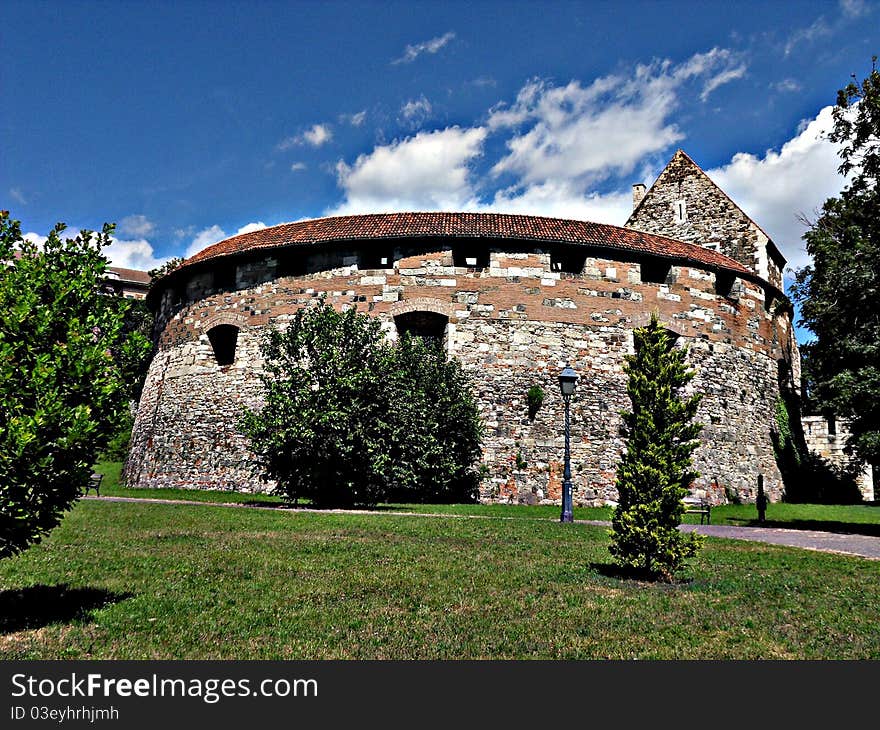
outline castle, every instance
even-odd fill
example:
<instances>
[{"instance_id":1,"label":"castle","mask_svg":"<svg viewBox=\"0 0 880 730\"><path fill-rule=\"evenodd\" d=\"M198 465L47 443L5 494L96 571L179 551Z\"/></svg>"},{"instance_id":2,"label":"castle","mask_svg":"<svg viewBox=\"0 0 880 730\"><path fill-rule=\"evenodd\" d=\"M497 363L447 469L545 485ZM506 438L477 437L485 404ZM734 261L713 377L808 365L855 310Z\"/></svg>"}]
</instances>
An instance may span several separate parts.
<instances>
[{"instance_id":1,"label":"castle","mask_svg":"<svg viewBox=\"0 0 880 730\"><path fill-rule=\"evenodd\" d=\"M784 259L770 238L680 150L650 188L634 185L634 210L624 227L533 216L471 213L393 213L317 219L284 224L230 238L203 250L157 281L146 301L156 312L157 349L139 403L125 475L128 486L268 490L246 440L236 427L242 407L261 403L259 342L266 327L283 326L296 310L324 296L335 308L354 308L378 318L390 339L406 331L439 338L470 374L485 427L481 500L509 502L560 502L563 442L558 373L568 363L580 375L572 406L572 466L575 504L601 504L615 499L614 470L623 447L620 412L628 408L623 357L633 349L632 329L647 324L653 311L688 351L688 364L697 373L688 388L703 394L698 419L704 426L694 460L701 477L694 485L716 504L731 497L753 502L760 474L769 498L779 501L785 490L772 448L776 408L782 389L799 385L799 359L790 305L782 290ZM537 412L529 408L527 392L540 386L545 398Z\"/></svg>"}]
</instances>

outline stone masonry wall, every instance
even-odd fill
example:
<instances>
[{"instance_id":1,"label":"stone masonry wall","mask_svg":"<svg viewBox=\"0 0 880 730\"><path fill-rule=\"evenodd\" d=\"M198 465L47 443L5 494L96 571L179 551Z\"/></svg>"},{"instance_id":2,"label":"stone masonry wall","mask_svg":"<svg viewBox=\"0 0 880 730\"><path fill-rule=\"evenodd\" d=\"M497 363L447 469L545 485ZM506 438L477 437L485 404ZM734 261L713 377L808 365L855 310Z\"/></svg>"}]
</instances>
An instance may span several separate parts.
<instances>
[{"instance_id":1,"label":"stone masonry wall","mask_svg":"<svg viewBox=\"0 0 880 730\"><path fill-rule=\"evenodd\" d=\"M308 275L280 276L283 252L238 262L234 290L215 289L210 269L190 276L185 290L163 292L158 315L159 351L151 366L138 412L125 477L128 485L269 490L235 424L242 406L260 403L258 343L265 326L283 326L298 308L313 303L323 292L338 309L352 307L380 318L389 336L395 337L394 317L406 311L428 310L449 316L445 346L471 373L486 431L483 460L489 470L480 492L484 501L558 502L562 491L563 413L556 377L567 362L581 375L572 404L572 468L576 504L599 504L615 498L614 471L622 448L620 412L628 407L623 356L633 350L632 328L646 324L653 310L678 336L697 375L689 387L704 394L698 418L705 426L695 461L701 476L695 487L706 490L715 503L724 502L726 493L753 500L759 472L771 499L779 499L783 490L770 439L778 390L778 362L791 352L792 331L786 315L767 309L762 287L739 279L727 296L715 292L715 274L687 266L673 266L664 283L642 282L642 263L610 254L588 257L580 274L555 270L553 252L521 246L491 248L488 268L456 266L449 245L396 243L393 268L360 269L357 247L323 248L306 256ZM219 323L240 326L235 362L229 366L217 366L207 332ZM526 394L538 384L546 399L532 421L529 416Z\"/></svg>"},{"instance_id":2,"label":"stone masonry wall","mask_svg":"<svg viewBox=\"0 0 880 730\"><path fill-rule=\"evenodd\" d=\"M627 223L627 227L666 236L717 250L742 264L767 280L778 289L782 290L782 269L784 262L768 250L768 238L758 226L683 152L678 151L636 208ZM678 201L684 202L684 216L678 216Z\"/></svg>"},{"instance_id":3,"label":"stone masonry wall","mask_svg":"<svg viewBox=\"0 0 880 730\"><path fill-rule=\"evenodd\" d=\"M846 421L836 421L833 434L827 419L821 416L804 416L801 420L808 449L824 458L834 466L848 471L857 475L856 483L864 501L873 501L875 497L873 474L872 468L844 451L850 433Z\"/></svg>"}]
</instances>

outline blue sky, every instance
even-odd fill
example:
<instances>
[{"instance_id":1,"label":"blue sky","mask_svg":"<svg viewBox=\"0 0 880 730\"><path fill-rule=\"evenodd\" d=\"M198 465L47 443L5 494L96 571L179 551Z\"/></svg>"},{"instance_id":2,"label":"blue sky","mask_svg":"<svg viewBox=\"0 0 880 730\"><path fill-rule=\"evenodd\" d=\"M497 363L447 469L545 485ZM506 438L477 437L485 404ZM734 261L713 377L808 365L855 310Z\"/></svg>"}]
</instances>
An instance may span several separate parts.
<instances>
[{"instance_id":1,"label":"blue sky","mask_svg":"<svg viewBox=\"0 0 880 730\"><path fill-rule=\"evenodd\" d=\"M61 220L75 229L117 222L117 240L107 253L117 265L148 269L172 256L185 255L240 230L329 214L391 210L488 210L549 215L623 224L630 209L632 182L650 183L677 148L682 147L773 237L794 267L805 264L799 216L810 216L842 186L835 148L824 138L836 92L854 74L863 79L880 47L880 5L874 0L743 2L275 2L134 2L51 2L7 0L3 3L0 132L0 204L37 237Z\"/></svg>"}]
</instances>

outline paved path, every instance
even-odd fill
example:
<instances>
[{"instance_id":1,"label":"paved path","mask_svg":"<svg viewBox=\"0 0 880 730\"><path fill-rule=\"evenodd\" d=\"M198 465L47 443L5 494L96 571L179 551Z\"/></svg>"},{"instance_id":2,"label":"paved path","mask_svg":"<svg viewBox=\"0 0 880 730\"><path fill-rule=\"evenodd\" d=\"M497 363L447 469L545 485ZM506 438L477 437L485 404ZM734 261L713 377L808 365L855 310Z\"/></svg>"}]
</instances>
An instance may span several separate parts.
<instances>
[{"instance_id":1,"label":"paved path","mask_svg":"<svg viewBox=\"0 0 880 730\"><path fill-rule=\"evenodd\" d=\"M759 527L750 527L723 525L707 525L685 524L679 528L684 531L695 531L708 536L757 542L858 556L880 561L880 537L815 531ZM286 508L268 504L264 507L257 504L223 503L188 500L175 500L151 498L116 497L101 497L87 496L82 499L121 502L138 502L233 507L249 509L271 509L275 511L298 512L318 512L396 515L431 517L493 519L524 519L520 517L504 517L481 515L458 515L412 512L381 512L366 510L317 510L309 508ZM611 522L575 520L579 523L609 527Z\"/></svg>"}]
</instances>

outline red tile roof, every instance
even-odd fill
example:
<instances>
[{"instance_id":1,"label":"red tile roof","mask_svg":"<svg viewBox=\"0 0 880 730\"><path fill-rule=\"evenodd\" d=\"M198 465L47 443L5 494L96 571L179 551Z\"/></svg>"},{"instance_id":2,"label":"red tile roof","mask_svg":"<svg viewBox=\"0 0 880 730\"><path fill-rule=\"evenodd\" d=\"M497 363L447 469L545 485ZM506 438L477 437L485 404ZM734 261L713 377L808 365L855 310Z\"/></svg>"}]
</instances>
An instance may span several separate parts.
<instances>
[{"instance_id":1,"label":"red tile roof","mask_svg":"<svg viewBox=\"0 0 880 730\"><path fill-rule=\"evenodd\" d=\"M108 270L116 273L121 281L129 282L148 286L151 280L149 273L145 271L112 266L107 268Z\"/></svg>"},{"instance_id":2,"label":"red tile roof","mask_svg":"<svg viewBox=\"0 0 880 730\"><path fill-rule=\"evenodd\" d=\"M736 261L713 250L661 236L606 224L535 216L483 213L410 212L358 215L313 219L283 224L235 236L210 246L186 260L175 272L194 264L225 256L261 250L338 241L359 241L424 237L506 239L591 246L653 255L685 261L715 269L726 269L755 279L754 274Z\"/></svg>"}]
</instances>

